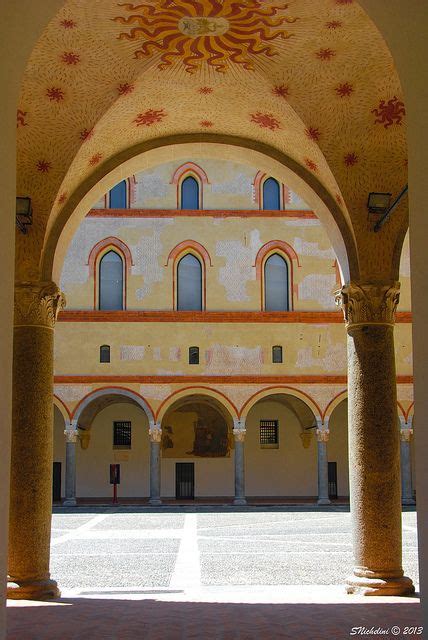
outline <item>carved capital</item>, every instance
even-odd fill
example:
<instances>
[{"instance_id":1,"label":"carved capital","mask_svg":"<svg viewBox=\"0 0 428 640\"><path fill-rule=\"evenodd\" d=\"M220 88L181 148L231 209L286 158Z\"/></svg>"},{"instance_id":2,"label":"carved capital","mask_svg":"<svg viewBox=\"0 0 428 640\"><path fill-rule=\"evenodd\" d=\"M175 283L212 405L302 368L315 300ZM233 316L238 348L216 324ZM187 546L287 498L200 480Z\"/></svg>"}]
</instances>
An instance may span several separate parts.
<instances>
[{"instance_id":1,"label":"carved capital","mask_svg":"<svg viewBox=\"0 0 428 640\"><path fill-rule=\"evenodd\" d=\"M395 282L387 284L381 283L361 283L351 282L335 294L336 303L343 311L346 326L349 328L353 326L374 324L385 325L393 325L395 321L395 313L399 299L399 292L400 282Z\"/></svg>"},{"instance_id":2,"label":"carved capital","mask_svg":"<svg viewBox=\"0 0 428 640\"><path fill-rule=\"evenodd\" d=\"M246 429L235 429L234 427L233 431L233 435L236 442L243 442L245 441Z\"/></svg>"},{"instance_id":3,"label":"carved capital","mask_svg":"<svg viewBox=\"0 0 428 640\"><path fill-rule=\"evenodd\" d=\"M162 438L162 430L159 424L151 424L149 430L149 434L150 442L159 443L161 442Z\"/></svg>"},{"instance_id":4,"label":"carved capital","mask_svg":"<svg viewBox=\"0 0 428 640\"><path fill-rule=\"evenodd\" d=\"M328 442L329 438L329 433L330 433L328 429L317 429L316 432L317 440L320 442Z\"/></svg>"},{"instance_id":5,"label":"carved capital","mask_svg":"<svg viewBox=\"0 0 428 640\"><path fill-rule=\"evenodd\" d=\"M77 430L73 429L65 429L64 432L66 443L76 443L79 434L78 434Z\"/></svg>"},{"instance_id":6,"label":"carved capital","mask_svg":"<svg viewBox=\"0 0 428 640\"><path fill-rule=\"evenodd\" d=\"M413 436L413 429L409 428L405 428L407 429L401 429L400 432L400 438L402 442L407 442L408 444Z\"/></svg>"},{"instance_id":7,"label":"carved capital","mask_svg":"<svg viewBox=\"0 0 428 640\"><path fill-rule=\"evenodd\" d=\"M51 282L20 282L15 284L15 297L14 322L15 326L42 326L50 328L54 327L59 312L65 305L65 297L55 283Z\"/></svg>"}]
</instances>

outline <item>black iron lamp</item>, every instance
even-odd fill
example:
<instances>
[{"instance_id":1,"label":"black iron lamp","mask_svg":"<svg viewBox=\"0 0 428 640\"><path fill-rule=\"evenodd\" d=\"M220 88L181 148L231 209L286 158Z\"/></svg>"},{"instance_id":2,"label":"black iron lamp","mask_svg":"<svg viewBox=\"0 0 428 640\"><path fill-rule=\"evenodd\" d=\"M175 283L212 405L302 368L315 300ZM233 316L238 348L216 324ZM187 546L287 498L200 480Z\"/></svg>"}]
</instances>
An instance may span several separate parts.
<instances>
[{"instance_id":1,"label":"black iron lamp","mask_svg":"<svg viewBox=\"0 0 428 640\"><path fill-rule=\"evenodd\" d=\"M368 197L367 206L369 213L383 214L390 207L391 193L383 193L371 192Z\"/></svg>"},{"instance_id":2,"label":"black iron lamp","mask_svg":"<svg viewBox=\"0 0 428 640\"><path fill-rule=\"evenodd\" d=\"M31 197L16 197L16 224L19 229L23 234L27 234L27 227L32 224L32 216Z\"/></svg>"}]
</instances>

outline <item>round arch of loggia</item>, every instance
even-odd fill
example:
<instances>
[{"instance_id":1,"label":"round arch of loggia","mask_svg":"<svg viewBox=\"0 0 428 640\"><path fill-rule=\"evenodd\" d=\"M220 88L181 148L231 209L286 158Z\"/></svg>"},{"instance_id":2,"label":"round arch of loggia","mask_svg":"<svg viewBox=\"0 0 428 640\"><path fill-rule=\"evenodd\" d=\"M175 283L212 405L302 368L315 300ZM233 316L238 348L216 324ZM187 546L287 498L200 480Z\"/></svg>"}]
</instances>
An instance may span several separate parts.
<instances>
[{"instance_id":1,"label":"round arch of loggia","mask_svg":"<svg viewBox=\"0 0 428 640\"><path fill-rule=\"evenodd\" d=\"M234 136L224 136L216 134L198 133L154 139L134 145L94 168L93 173L84 180L71 195L47 232L41 261L41 272L44 279L59 282L64 257L70 242L80 223L95 202L124 175L131 175L139 171L142 166L154 166L162 161L164 147L171 146L174 150L174 157L188 158L190 154L195 158L209 153L211 157L223 158L227 150L227 158L252 166L258 166L281 183L285 183L302 197L317 215L324 227L336 254L340 266L343 282L359 278L359 269L357 251L353 234L342 209L320 180L308 169L289 156L270 146L251 139ZM203 153L200 142L204 142Z\"/></svg>"},{"instance_id":2,"label":"round arch of loggia","mask_svg":"<svg viewBox=\"0 0 428 640\"><path fill-rule=\"evenodd\" d=\"M321 415L322 413L317 403L307 394L295 388L286 386L276 386L263 389L255 393L247 400L241 408L239 416L241 420L246 420L250 411L255 405L259 401L264 398L274 395L287 395L295 397L299 399L306 404L313 414L317 422L321 422Z\"/></svg>"},{"instance_id":3,"label":"round arch of loggia","mask_svg":"<svg viewBox=\"0 0 428 640\"><path fill-rule=\"evenodd\" d=\"M59 410L64 420L65 427L70 421L71 419L71 413L67 406L66 405L59 397L54 394L53 397L53 403L55 407Z\"/></svg>"},{"instance_id":4,"label":"round arch of loggia","mask_svg":"<svg viewBox=\"0 0 428 640\"><path fill-rule=\"evenodd\" d=\"M223 393L209 387L193 386L188 386L190 387L183 388L174 392L163 401L159 407L156 414L156 422L161 424L163 419L170 408L175 405L178 401L186 398L190 396L202 396L213 399L219 403L226 411L233 423L238 420L238 412L236 407L232 401L225 395Z\"/></svg>"},{"instance_id":5,"label":"round arch of loggia","mask_svg":"<svg viewBox=\"0 0 428 640\"><path fill-rule=\"evenodd\" d=\"M77 425L81 415L85 408L89 406L94 400L107 395L111 395L124 396L133 400L142 408L148 418L149 424L154 422L154 413L149 403L144 398L134 391L123 387L104 387L92 391L83 398L80 401L74 410L71 416L72 421Z\"/></svg>"}]
</instances>

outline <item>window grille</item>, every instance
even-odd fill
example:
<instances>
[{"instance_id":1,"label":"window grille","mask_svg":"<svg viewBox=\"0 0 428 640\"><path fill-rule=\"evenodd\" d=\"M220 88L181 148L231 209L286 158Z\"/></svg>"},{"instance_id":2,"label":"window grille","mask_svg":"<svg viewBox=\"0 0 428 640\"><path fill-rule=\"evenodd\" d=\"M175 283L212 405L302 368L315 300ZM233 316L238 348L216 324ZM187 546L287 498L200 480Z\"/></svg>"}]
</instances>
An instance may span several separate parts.
<instances>
[{"instance_id":1,"label":"window grille","mask_svg":"<svg viewBox=\"0 0 428 640\"><path fill-rule=\"evenodd\" d=\"M199 364L199 347L195 346L189 348L189 364Z\"/></svg>"},{"instance_id":2,"label":"window grille","mask_svg":"<svg viewBox=\"0 0 428 640\"><path fill-rule=\"evenodd\" d=\"M260 420L260 442L261 448L279 448L278 425L278 420Z\"/></svg>"},{"instance_id":3,"label":"window grille","mask_svg":"<svg viewBox=\"0 0 428 640\"><path fill-rule=\"evenodd\" d=\"M282 363L283 361L283 351L282 346L277 345L272 347L272 362L275 363Z\"/></svg>"},{"instance_id":4,"label":"window grille","mask_svg":"<svg viewBox=\"0 0 428 640\"><path fill-rule=\"evenodd\" d=\"M115 421L113 424L113 447L118 448L131 449L131 422L127 421Z\"/></svg>"},{"instance_id":5,"label":"window grille","mask_svg":"<svg viewBox=\"0 0 428 640\"><path fill-rule=\"evenodd\" d=\"M103 363L110 363L110 346L106 345L102 345L100 348L100 362Z\"/></svg>"}]
</instances>

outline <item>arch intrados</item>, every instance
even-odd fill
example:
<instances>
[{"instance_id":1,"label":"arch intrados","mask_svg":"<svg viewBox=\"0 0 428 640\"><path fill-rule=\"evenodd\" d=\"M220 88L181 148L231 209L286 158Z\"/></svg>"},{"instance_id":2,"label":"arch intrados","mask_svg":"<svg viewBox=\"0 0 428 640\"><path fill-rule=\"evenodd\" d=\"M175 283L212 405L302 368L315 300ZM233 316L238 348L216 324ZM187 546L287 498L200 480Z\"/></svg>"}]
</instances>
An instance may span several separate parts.
<instances>
[{"instance_id":1,"label":"arch intrados","mask_svg":"<svg viewBox=\"0 0 428 640\"><path fill-rule=\"evenodd\" d=\"M98 389L89 393L83 398L80 401L74 410L71 416L72 420L77 422L85 409L94 401L105 396L120 396L125 397L134 401L134 403L142 408L146 415L149 421L154 422L154 413L149 403L144 398L134 391L126 388L118 387L105 387L107 388Z\"/></svg>"},{"instance_id":2,"label":"arch intrados","mask_svg":"<svg viewBox=\"0 0 428 640\"><path fill-rule=\"evenodd\" d=\"M254 394L245 402L240 411L240 418L246 419L252 408L260 401L268 398L272 396L276 396L281 395L294 397L302 401L310 410L313 414L316 421L321 420L321 411L318 405L309 395L302 391L292 387L284 386L282 387L270 387L259 391Z\"/></svg>"},{"instance_id":3,"label":"arch intrados","mask_svg":"<svg viewBox=\"0 0 428 640\"><path fill-rule=\"evenodd\" d=\"M186 157L190 154L194 157L224 157L226 148L228 158L247 165L260 167L264 171L299 194L314 211L323 225L336 254L344 280L348 281L352 275L355 280L360 276L355 242L347 214L342 211L334 198L315 175L288 155L270 146L251 139L235 136L221 136L217 134L195 134L197 133L164 137L142 142L124 150L100 165L78 186L56 218L48 227L41 262L42 277L47 280L59 281L64 257L70 242L81 221L94 203L124 175L133 175L143 167L159 165L164 161L164 148L171 146L175 158ZM203 141L205 145L196 144Z\"/></svg>"},{"instance_id":4,"label":"arch intrados","mask_svg":"<svg viewBox=\"0 0 428 640\"><path fill-rule=\"evenodd\" d=\"M216 402L232 421L237 420L238 418L238 412L236 407L230 399L223 393L214 389L207 387L186 387L186 388L175 391L162 402L158 409L156 416L156 421L161 423L167 412L171 410L175 406L179 406L181 402L192 397L194 398L199 396Z\"/></svg>"}]
</instances>

